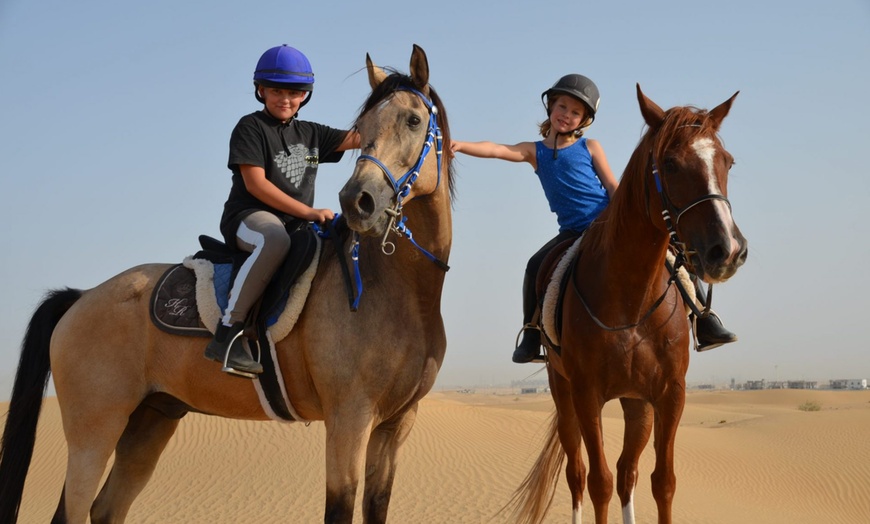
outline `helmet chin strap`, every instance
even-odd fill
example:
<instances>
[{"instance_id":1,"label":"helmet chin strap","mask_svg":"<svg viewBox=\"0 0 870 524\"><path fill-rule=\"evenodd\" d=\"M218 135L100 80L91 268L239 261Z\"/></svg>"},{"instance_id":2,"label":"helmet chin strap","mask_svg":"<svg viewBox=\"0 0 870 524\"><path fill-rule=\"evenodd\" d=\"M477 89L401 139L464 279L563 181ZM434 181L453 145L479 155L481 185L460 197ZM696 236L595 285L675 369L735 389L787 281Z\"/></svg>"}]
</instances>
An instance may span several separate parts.
<instances>
[{"instance_id":1,"label":"helmet chin strap","mask_svg":"<svg viewBox=\"0 0 870 524\"><path fill-rule=\"evenodd\" d=\"M575 133L584 127L585 119L579 127L567 133L561 133L557 131L553 128L551 122L551 133L555 133L554 137L553 152L553 159L556 160L558 156L558 139L560 135L569 135ZM552 111L549 105L549 97L546 104L545 102L545 106L547 109L547 115L548 119L550 118Z\"/></svg>"},{"instance_id":2,"label":"helmet chin strap","mask_svg":"<svg viewBox=\"0 0 870 524\"><path fill-rule=\"evenodd\" d=\"M576 129L567 133L561 133L556 131L551 128L551 132L555 133L554 137L553 152L553 159L556 160L558 156L558 139L560 135L572 135L582 128L584 126L581 126Z\"/></svg>"}]
</instances>

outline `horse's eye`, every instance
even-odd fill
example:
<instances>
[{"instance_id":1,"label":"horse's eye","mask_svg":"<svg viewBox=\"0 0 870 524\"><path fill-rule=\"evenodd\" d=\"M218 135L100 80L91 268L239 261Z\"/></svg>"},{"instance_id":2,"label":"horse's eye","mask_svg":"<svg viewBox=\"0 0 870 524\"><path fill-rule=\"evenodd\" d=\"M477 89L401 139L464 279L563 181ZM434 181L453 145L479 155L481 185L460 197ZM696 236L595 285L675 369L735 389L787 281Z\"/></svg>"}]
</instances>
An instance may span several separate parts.
<instances>
[{"instance_id":1,"label":"horse's eye","mask_svg":"<svg viewBox=\"0 0 870 524\"><path fill-rule=\"evenodd\" d=\"M409 127L414 127L418 126L421 122L421 120L418 116L414 115L413 115L408 118L408 123Z\"/></svg>"},{"instance_id":2,"label":"horse's eye","mask_svg":"<svg viewBox=\"0 0 870 524\"><path fill-rule=\"evenodd\" d=\"M676 170L677 166L675 160L671 157L666 157L664 160L663 165L663 169L666 171L670 172Z\"/></svg>"}]
</instances>

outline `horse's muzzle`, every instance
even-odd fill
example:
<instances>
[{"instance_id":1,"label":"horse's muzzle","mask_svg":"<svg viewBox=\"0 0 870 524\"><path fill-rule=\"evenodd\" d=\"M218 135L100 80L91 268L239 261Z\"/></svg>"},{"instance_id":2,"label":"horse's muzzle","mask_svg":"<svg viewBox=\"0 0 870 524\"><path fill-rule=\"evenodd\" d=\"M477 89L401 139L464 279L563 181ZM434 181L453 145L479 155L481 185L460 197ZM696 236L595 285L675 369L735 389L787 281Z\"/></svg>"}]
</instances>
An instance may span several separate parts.
<instances>
[{"instance_id":1,"label":"horse's muzzle","mask_svg":"<svg viewBox=\"0 0 870 524\"><path fill-rule=\"evenodd\" d=\"M368 176L356 171L339 193L340 206L350 228L363 235L372 236L382 235L387 226L389 217L386 211L392 205L395 194L392 189L386 182L382 174L377 170L377 176Z\"/></svg>"},{"instance_id":2,"label":"horse's muzzle","mask_svg":"<svg viewBox=\"0 0 870 524\"><path fill-rule=\"evenodd\" d=\"M688 262L696 276L708 283L721 283L729 280L745 262L748 256L748 243L735 224L729 234L717 236L712 239L708 239L691 242L691 248L688 253Z\"/></svg>"}]
</instances>

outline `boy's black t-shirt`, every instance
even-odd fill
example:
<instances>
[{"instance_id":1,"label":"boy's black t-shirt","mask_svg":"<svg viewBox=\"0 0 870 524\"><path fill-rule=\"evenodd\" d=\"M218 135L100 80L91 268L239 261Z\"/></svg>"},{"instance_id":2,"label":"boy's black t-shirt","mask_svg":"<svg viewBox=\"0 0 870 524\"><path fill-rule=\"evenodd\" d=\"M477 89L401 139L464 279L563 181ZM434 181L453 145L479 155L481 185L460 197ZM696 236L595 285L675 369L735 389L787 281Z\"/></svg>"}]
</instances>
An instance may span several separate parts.
<instances>
[{"instance_id":1,"label":"boy's black t-shirt","mask_svg":"<svg viewBox=\"0 0 870 524\"><path fill-rule=\"evenodd\" d=\"M254 211L261 210L269 211L288 223L299 219L272 208L256 198L247 191L239 165L251 165L264 168L267 179L288 195L309 206L313 205L318 164L339 162L344 153L335 151L346 136L347 131L335 129L321 124L294 119L285 124L263 111L258 111L241 118L232 133L230 141L228 167L232 172L232 187L224 208L220 229L228 244L235 247L235 236L241 220Z\"/></svg>"}]
</instances>

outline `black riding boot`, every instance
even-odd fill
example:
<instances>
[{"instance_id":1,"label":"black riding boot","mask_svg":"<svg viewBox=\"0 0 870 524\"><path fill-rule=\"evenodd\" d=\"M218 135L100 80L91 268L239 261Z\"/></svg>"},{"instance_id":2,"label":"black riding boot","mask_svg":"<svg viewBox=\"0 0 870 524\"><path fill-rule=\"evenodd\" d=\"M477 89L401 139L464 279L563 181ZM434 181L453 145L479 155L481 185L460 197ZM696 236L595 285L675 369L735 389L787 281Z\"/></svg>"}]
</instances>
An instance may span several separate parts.
<instances>
[{"instance_id":1,"label":"black riding boot","mask_svg":"<svg viewBox=\"0 0 870 524\"><path fill-rule=\"evenodd\" d=\"M721 320L715 312L711 311L706 318L697 318L695 324L695 332L698 342L697 352L706 351L720 346L724 344L735 342L738 338L736 334L725 328ZM695 290L698 301L703 304L706 303L706 294L699 284L695 280Z\"/></svg>"},{"instance_id":2,"label":"black riding boot","mask_svg":"<svg viewBox=\"0 0 870 524\"><path fill-rule=\"evenodd\" d=\"M541 349L541 332L536 328L524 328L522 338L518 346L516 347L512 357L513 362L518 363L528 363L537 360L542 360ZM524 326L530 325L537 299L534 287L534 283L529 283L528 277L525 277L523 287L523 294Z\"/></svg>"},{"instance_id":3,"label":"black riding boot","mask_svg":"<svg viewBox=\"0 0 870 524\"><path fill-rule=\"evenodd\" d=\"M219 322L213 339L208 345L205 352L205 358L224 364L223 371L236 375L251 378L263 372L263 368L261 364L253 359L243 345L243 338L244 323L238 321L231 326L226 326L223 322Z\"/></svg>"}]
</instances>

